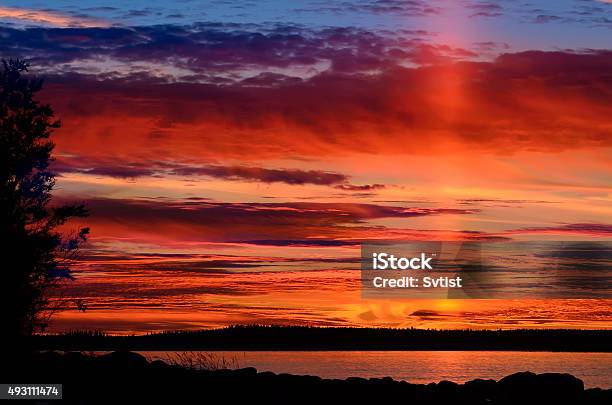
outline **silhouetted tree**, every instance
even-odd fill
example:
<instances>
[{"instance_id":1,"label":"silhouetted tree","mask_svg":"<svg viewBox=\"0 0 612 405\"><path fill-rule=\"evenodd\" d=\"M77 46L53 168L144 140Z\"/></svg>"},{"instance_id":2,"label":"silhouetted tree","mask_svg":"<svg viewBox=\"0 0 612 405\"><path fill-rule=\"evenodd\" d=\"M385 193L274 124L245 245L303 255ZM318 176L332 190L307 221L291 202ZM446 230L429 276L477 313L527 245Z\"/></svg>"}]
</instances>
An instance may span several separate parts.
<instances>
[{"instance_id":1,"label":"silhouetted tree","mask_svg":"<svg viewBox=\"0 0 612 405\"><path fill-rule=\"evenodd\" d=\"M0 215L3 250L0 290L3 311L5 315L1 321L6 331L4 338L19 340L46 326L49 288L58 285L62 280L71 279L70 267L79 244L86 239L89 229L85 227L64 238L59 228L69 219L88 215L83 205L69 205L55 206L51 203L51 193L55 184L55 175L49 168L54 144L48 139L54 129L59 128L60 122L56 120L50 106L38 102L34 96L42 89L42 80L24 77L30 64L21 60L3 60L0 73Z\"/></svg>"}]
</instances>

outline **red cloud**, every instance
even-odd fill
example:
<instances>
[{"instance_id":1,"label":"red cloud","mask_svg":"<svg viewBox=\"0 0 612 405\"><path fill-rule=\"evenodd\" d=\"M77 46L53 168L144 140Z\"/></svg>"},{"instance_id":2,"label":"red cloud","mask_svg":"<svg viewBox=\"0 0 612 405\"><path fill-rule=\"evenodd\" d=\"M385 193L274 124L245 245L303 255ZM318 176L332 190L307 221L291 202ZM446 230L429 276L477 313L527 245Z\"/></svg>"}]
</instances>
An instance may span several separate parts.
<instances>
[{"instance_id":1,"label":"red cloud","mask_svg":"<svg viewBox=\"0 0 612 405\"><path fill-rule=\"evenodd\" d=\"M612 146L612 84L608 78L612 67L612 51L580 54L563 52L528 52L504 55L492 62L472 63L448 63L429 67L409 68L392 67L374 75L325 73L304 81L279 85L275 79L269 86L223 85L184 83L165 84L151 79L99 81L92 77L74 76L52 78L46 94L66 123L56 138L60 151L87 157L104 153L98 146L101 141L114 156L184 159L236 158L243 161L288 156L323 156L356 152L430 154L469 149L476 153L510 154L516 151L549 151Z\"/></svg>"}]
</instances>

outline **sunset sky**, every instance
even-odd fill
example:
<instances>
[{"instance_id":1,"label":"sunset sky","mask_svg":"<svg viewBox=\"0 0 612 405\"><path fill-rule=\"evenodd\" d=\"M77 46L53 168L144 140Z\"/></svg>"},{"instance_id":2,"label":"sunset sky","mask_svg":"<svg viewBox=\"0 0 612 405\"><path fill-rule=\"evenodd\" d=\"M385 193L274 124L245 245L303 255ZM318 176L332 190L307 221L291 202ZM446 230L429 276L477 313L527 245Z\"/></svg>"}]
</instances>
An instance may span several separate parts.
<instances>
[{"instance_id":1,"label":"sunset sky","mask_svg":"<svg viewBox=\"0 0 612 405\"><path fill-rule=\"evenodd\" d=\"M63 298L84 298L88 311L67 310L58 314L50 330L97 328L120 334L170 329L212 327L240 323L457 328L539 327L612 328L612 300L363 300L359 288L359 243L378 240L612 240L612 1L581 0L521 1L426 0L330 1L53 1L5 0L0 7L0 56L30 58L33 73L47 77L41 99L51 103L63 126L55 134L56 201L84 201L92 214L82 222L92 229L75 281L61 291Z\"/></svg>"}]
</instances>

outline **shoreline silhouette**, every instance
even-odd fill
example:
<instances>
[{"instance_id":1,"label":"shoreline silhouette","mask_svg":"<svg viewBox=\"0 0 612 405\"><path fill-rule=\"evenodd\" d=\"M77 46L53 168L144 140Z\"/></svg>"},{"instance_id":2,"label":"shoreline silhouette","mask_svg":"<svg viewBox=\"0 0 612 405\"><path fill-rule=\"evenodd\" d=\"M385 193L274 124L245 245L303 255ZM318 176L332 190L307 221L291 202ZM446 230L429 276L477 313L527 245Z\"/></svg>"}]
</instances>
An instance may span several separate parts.
<instances>
[{"instance_id":1,"label":"shoreline silhouette","mask_svg":"<svg viewBox=\"0 0 612 405\"><path fill-rule=\"evenodd\" d=\"M448 330L320 327L288 326L253 326L233 326L217 329L186 331L175 331L126 336L109 335L99 331L75 331L54 335L37 335L32 337L33 346L41 350L86 350L93 351L134 350L280 350L286 351L331 350L343 351L358 350L457 350L543 351L576 352L612 352L612 330L532 329L498 330Z\"/></svg>"},{"instance_id":2,"label":"shoreline silhouette","mask_svg":"<svg viewBox=\"0 0 612 405\"><path fill-rule=\"evenodd\" d=\"M98 356L76 352L48 352L33 354L29 361L21 361L14 369L14 380L47 380L51 378L62 383L64 403L108 403L112 401L120 403L193 403L216 397L230 403L290 403L312 401L347 403L352 400L358 403L402 400L408 403L431 404L531 404L552 403L597 404L611 403L612 389L593 388L585 389L582 380L569 374L557 373L536 374L528 371L515 373L498 380L475 379L461 384L449 381L443 381L420 384L394 380L390 377L376 378L351 377L344 379L326 379L309 375L278 374L271 372L260 372L253 367L237 369L201 368L196 364L175 364L158 360L150 361L140 354L126 351L118 351Z\"/></svg>"}]
</instances>

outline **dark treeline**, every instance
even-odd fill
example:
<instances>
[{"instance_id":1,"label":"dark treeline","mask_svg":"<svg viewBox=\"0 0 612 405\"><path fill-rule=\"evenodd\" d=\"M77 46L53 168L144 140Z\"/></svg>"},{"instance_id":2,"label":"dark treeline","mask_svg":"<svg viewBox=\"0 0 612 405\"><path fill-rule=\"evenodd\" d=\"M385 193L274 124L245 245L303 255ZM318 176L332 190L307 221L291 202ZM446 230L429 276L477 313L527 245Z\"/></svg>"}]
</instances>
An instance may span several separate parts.
<instances>
[{"instance_id":1,"label":"dark treeline","mask_svg":"<svg viewBox=\"0 0 612 405\"><path fill-rule=\"evenodd\" d=\"M42 350L315 350L490 350L535 351L612 352L612 330L527 329L509 330L444 330L422 329L356 328L283 326L232 326L227 328L193 331L175 331L133 336L114 336L95 331L77 331L56 335L41 335L33 337L35 345Z\"/></svg>"}]
</instances>

